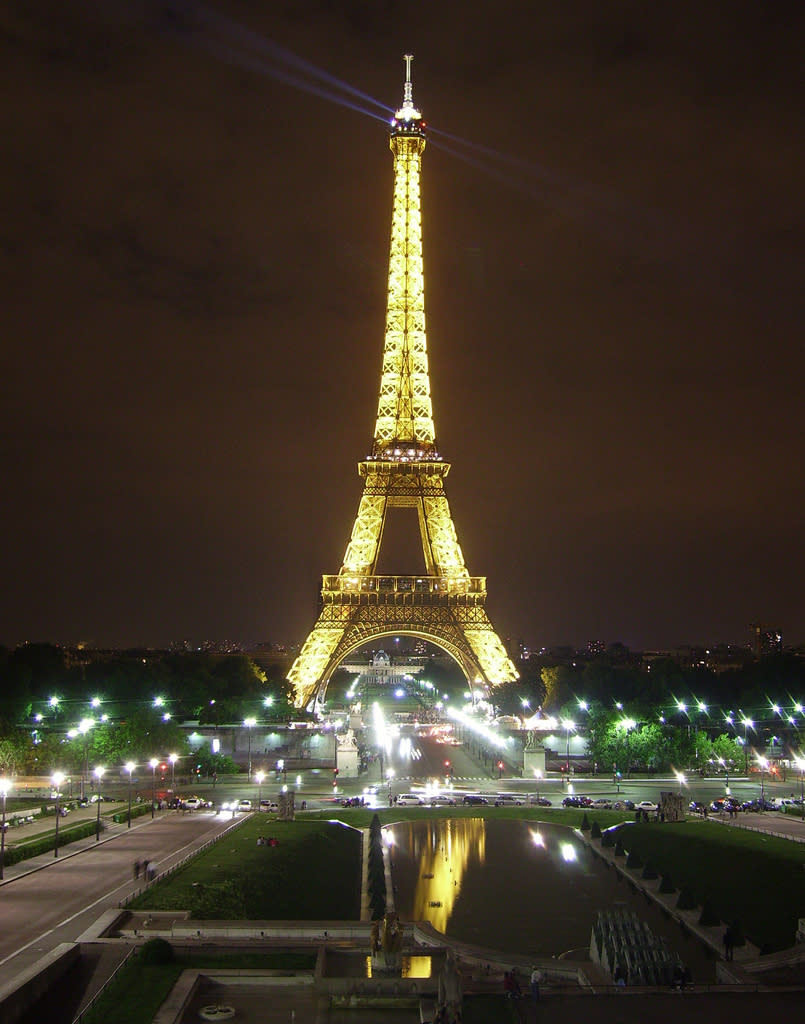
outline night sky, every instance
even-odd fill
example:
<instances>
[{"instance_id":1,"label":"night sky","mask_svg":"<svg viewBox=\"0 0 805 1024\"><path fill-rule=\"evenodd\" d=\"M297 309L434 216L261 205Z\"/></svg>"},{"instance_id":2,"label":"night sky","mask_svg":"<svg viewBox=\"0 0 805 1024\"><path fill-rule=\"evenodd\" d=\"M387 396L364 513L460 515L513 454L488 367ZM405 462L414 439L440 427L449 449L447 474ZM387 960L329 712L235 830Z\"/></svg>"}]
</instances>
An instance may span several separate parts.
<instances>
[{"instance_id":1,"label":"night sky","mask_svg":"<svg viewBox=\"0 0 805 1024\"><path fill-rule=\"evenodd\" d=\"M149 2L130 0L0 0L1 181L0 514L3 571L0 640L158 646L179 638L301 643L315 620L321 572L338 572L362 491L355 464L371 447L381 367L393 162L383 121L301 87L300 82L376 115L402 103L403 53L413 52L414 99L433 131L422 162L427 329L434 414L441 452L452 464L447 494L469 571L489 578L488 611L500 635L537 646L619 640L635 648L748 641L752 621L782 629L785 644L804 642L803 446L805 169L802 2L712 3L336 0ZM392 521L380 565L384 572L421 572L422 558L414 521ZM367 95L360 100L310 68Z\"/></svg>"}]
</instances>

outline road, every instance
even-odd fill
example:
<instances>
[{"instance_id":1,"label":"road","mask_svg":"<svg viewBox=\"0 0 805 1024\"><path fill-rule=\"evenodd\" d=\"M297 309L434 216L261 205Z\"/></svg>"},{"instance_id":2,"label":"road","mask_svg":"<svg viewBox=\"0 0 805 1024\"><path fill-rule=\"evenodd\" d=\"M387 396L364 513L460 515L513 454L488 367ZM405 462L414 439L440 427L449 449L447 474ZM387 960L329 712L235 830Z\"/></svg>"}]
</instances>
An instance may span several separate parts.
<instances>
[{"instance_id":1,"label":"road","mask_svg":"<svg viewBox=\"0 0 805 1024\"><path fill-rule=\"evenodd\" d=\"M12 981L18 973L63 942L74 941L93 924L105 910L113 908L138 885L133 878L132 866L135 859L155 860L159 871L164 871L193 850L231 826L232 817L206 812L183 814L174 812L133 822L131 830L117 825L117 833L97 844L92 843L78 853L68 846L57 859L35 858L41 869L21 874L35 862L27 862L7 868L0 892L3 926L0 930L0 986Z\"/></svg>"}]
</instances>

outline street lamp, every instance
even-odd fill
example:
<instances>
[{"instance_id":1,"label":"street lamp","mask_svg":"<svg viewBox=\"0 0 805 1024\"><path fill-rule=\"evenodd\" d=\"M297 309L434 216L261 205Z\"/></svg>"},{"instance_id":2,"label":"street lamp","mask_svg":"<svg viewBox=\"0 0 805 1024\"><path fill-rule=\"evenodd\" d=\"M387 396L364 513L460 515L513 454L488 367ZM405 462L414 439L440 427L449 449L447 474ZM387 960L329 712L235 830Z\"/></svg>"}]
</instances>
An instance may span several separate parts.
<instances>
[{"instance_id":1,"label":"street lamp","mask_svg":"<svg viewBox=\"0 0 805 1024\"><path fill-rule=\"evenodd\" d=\"M127 828L131 828L132 795L132 774L136 766L134 762L130 761L125 764L125 767L129 774L128 787L128 819Z\"/></svg>"},{"instance_id":2,"label":"street lamp","mask_svg":"<svg viewBox=\"0 0 805 1024\"><path fill-rule=\"evenodd\" d=\"M52 776L52 781L55 791L55 811L56 815L55 830L54 857L58 857L58 836L60 812L59 799L60 795L60 788L65 778L64 774L57 771Z\"/></svg>"},{"instance_id":3,"label":"street lamp","mask_svg":"<svg viewBox=\"0 0 805 1024\"><path fill-rule=\"evenodd\" d=\"M394 767L389 767L386 772L386 776L388 791L388 795L390 801L391 799L391 788L393 779L396 773Z\"/></svg>"},{"instance_id":4,"label":"street lamp","mask_svg":"<svg viewBox=\"0 0 805 1024\"><path fill-rule=\"evenodd\" d=\"M800 772L801 788L800 802L801 810L801 816L802 820L805 820L805 759L799 756L794 758L797 767Z\"/></svg>"},{"instance_id":5,"label":"street lamp","mask_svg":"<svg viewBox=\"0 0 805 1024\"><path fill-rule=\"evenodd\" d=\"M570 732L575 729L575 723L569 719L563 719L562 724L563 727L566 731L566 762L565 769L567 778L569 781L569 744Z\"/></svg>"},{"instance_id":6,"label":"street lamp","mask_svg":"<svg viewBox=\"0 0 805 1024\"><path fill-rule=\"evenodd\" d=\"M252 769L251 754L251 730L254 725L256 725L256 718L252 716L244 719L243 724L247 729L248 745L248 775L251 776Z\"/></svg>"},{"instance_id":7,"label":"street lamp","mask_svg":"<svg viewBox=\"0 0 805 1024\"><path fill-rule=\"evenodd\" d=\"M159 763L158 758L151 758L149 763L152 769L152 795L151 816L153 821L155 814L156 792L156 785L155 776L156 768Z\"/></svg>"},{"instance_id":8,"label":"street lamp","mask_svg":"<svg viewBox=\"0 0 805 1024\"><path fill-rule=\"evenodd\" d=\"M741 721L744 727L744 745L745 767L745 774L748 774L748 728L753 727L753 721L744 715Z\"/></svg>"},{"instance_id":9,"label":"street lamp","mask_svg":"<svg viewBox=\"0 0 805 1024\"><path fill-rule=\"evenodd\" d=\"M260 770L254 775L258 785L258 812L261 805L261 787L266 773L262 770Z\"/></svg>"},{"instance_id":10,"label":"street lamp","mask_svg":"<svg viewBox=\"0 0 805 1024\"><path fill-rule=\"evenodd\" d=\"M174 753L170 754L168 759L171 765L171 788L174 798L175 796L175 765L178 759L178 755Z\"/></svg>"},{"instance_id":11,"label":"street lamp","mask_svg":"<svg viewBox=\"0 0 805 1024\"><path fill-rule=\"evenodd\" d=\"M683 786L685 782L685 775L679 771L675 771L675 775L679 785L679 791L680 795L682 794Z\"/></svg>"},{"instance_id":12,"label":"street lamp","mask_svg":"<svg viewBox=\"0 0 805 1024\"><path fill-rule=\"evenodd\" d=\"M730 795L729 779L729 771L728 766L724 758L718 758L718 763L724 768L725 774L725 795L728 796Z\"/></svg>"},{"instance_id":13,"label":"street lamp","mask_svg":"<svg viewBox=\"0 0 805 1024\"><path fill-rule=\"evenodd\" d=\"M0 794L2 797L2 822L0 825L0 881L4 876L5 837L6 827L6 804L7 796L12 784L10 780L6 779L0 779Z\"/></svg>"},{"instance_id":14,"label":"street lamp","mask_svg":"<svg viewBox=\"0 0 805 1024\"><path fill-rule=\"evenodd\" d=\"M765 798L764 787L764 773L768 766L768 761L766 757L758 755L757 760L760 771L760 779L761 785L760 789L761 809L764 809Z\"/></svg>"},{"instance_id":15,"label":"street lamp","mask_svg":"<svg viewBox=\"0 0 805 1024\"><path fill-rule=\"evenodd\" d=\"M97 778L98 782L97 789L97 804L96 827L96 842L98 842L100 837L100 820L101 798L101 780L104 774L105 770L103 767L99 766L94 769L94 774Z\"/></svg>"}]
</instances>

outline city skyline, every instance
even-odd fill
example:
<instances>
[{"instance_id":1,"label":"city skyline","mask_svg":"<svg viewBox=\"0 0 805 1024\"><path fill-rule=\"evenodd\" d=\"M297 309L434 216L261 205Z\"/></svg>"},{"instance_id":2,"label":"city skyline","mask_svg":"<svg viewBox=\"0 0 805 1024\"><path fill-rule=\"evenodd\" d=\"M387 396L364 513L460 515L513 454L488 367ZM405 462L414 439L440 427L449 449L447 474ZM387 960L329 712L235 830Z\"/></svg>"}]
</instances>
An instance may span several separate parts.
<instances>
[{"instance_id":1,"label":"city skyline","mask_svg":"<svg viewBox=\"0 0 805 1024\"><path fill-rule=\"evenodd\" d=\"M747 641L751 622L781 630L787 646L803 643L803 447L800 417L803 196L802 91L796 80L796 41L805 17L797 5L736 4L727 30L717 10L675 6L673 18L643 5L542 7L538 16L505 2L489 25L482 4L445 3L437 8L301 3L259 12L229 0L217 4L0 7L0 50L7 120L6 195L16 197L0 232L6 318L0 427L9 494L1 510L7 580L0 612L3 643L78 637L106 647L163 646L176 637L267 636L292 646L301 643L316 612L321 573L337 570L362 486L355 467L370 447L380 377L392 182L385 113L399 102L403 52L412 52L415 99L430 127L422 178L427 333L436 430L450 473L450 507L472 572L489 577L489 611L501 635L548 647L610 637L634 649ZM390 524L383 573L417 574L405 528Z\"/></svg>"}]
</instances>

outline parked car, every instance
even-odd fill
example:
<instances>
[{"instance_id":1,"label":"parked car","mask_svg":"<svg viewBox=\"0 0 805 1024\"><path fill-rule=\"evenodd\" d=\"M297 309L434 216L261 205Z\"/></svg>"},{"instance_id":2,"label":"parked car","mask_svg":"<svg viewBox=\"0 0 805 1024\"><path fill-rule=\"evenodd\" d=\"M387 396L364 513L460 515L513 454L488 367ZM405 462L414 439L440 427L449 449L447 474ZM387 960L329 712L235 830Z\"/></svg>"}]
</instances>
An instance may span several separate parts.
<instances>
[{"instance_id":1,"label":"parked car","mask_svg":"<svg viewBox=\"0 0 805 1024\"><path fill-rule=\"evenodd\" d=\"M562 805L568 807L586 808L592 806L593 802L590 797L581 795L574 795L563 798Z\"/></svg>"},{"instance_id":2,"label":"parked car","mask_svg":"<svg viewBox=\"0 0 805 1024\"><path fill-rule=\"evenodd\" d=\"M416 806L423 805L423 800L415 794L408 793L399 795L396 799L396 804L400 806Z\"/></svg>"},{"instance_id":3,"label":"parked car","mask_svg":"<svg viewBox=\"0 0 805 1024\"><path fill-rule=\"evenodd\" d=\"M363 797L357 796L342 799L341 803L342 807L360 807L365 806L365 801Z\"/></svg>"},{"instance_id":4,"label":"parked car","mask_svg":"<svg viewBox=\"0 0 805 1024\"><path fill-rule=\"evenodd\" d=\"M592 805L593 809L606 810L611 810L613 807L613 803L611 799L601 797L603 798L597 798L593 800Z\"/></svg>"},{"instance_id":5,"label":"parked car","mask_svg":"<svg viewBox=\"0 0 805 1024\"><path fill-rule=\"evenodd\" d=\"M456 804L455 798L444 794L434 794L427 799L431 806L445 806L449 805L451 806Z\"/></svg>"},{"instance_id":6,"label":"parked car","mask_svg":"<svg viewBox=\"0 0 805 1024\"><path fill-rule=\"evenodd\" d=\"M465 805L484 805L488 804L488 800L486 798L479 795L474 795L468 794L463 797L462 803Z\"/></svg>"},{"instance_id":7,"label":"parked car","mask_svg":"<svg viewBox=\"0 0 805 1024\"><path fill-rule=\"evenodd\" d=\"M537 806L548 807L552 806L552 802L548 798L542 797L532 796L529 801L531 805Z\"/></svg>"},{"instance_id":8,"label":"parked car","mask_svg":"<svg viewBox=\"0 0 805 1024\"><path fill-rule=\"evenodd\" d=\"M261 810L270 813L278 813L279 809L278 803L269 799L261 799L260 804Z\"/></svg>"},{"instance_id":9,"label":"parked car","mask_svg":"<svg viewBox=\"0 0 805 1024\"><path fill-rule=\"evenodd\" d=\"M643 811L652 813L658 811L658 804L650 800L643 800L635 803L634 810Z\"/></svg>"},{"instance_id":10,"label":"parked car","mask_svg":"<svg viewBox=\"0 0 805 1024\"><path fill-rule=\"evenodd\" d=\"M497 794L494 801L494 806L501 806L514 805L519 806L523 805L524 801L522 797L511 794Z\"/></svg>"},{"instance_id":11,"label":"parked car","mask_svg":"<svg viewBox=\"0 0 805 1024\"><path fill-rule=\"evenodd\" d=\"M179 802L179 806L184 809L191 810L208 808L213 805L209 802L197 796L188 796L190 797L180 798Z\"/></svg>"},{"instance_id":12,"label":"parked car","mask_svg":"<svg viewBox=\"0 0 805 1024\"><path fill-rule=\"evenodd\" d=\"M236 810L243 812L250 812L252 809L252 801L248 799L242 799L237 802Z\"/></svg>"}]
</instances>

